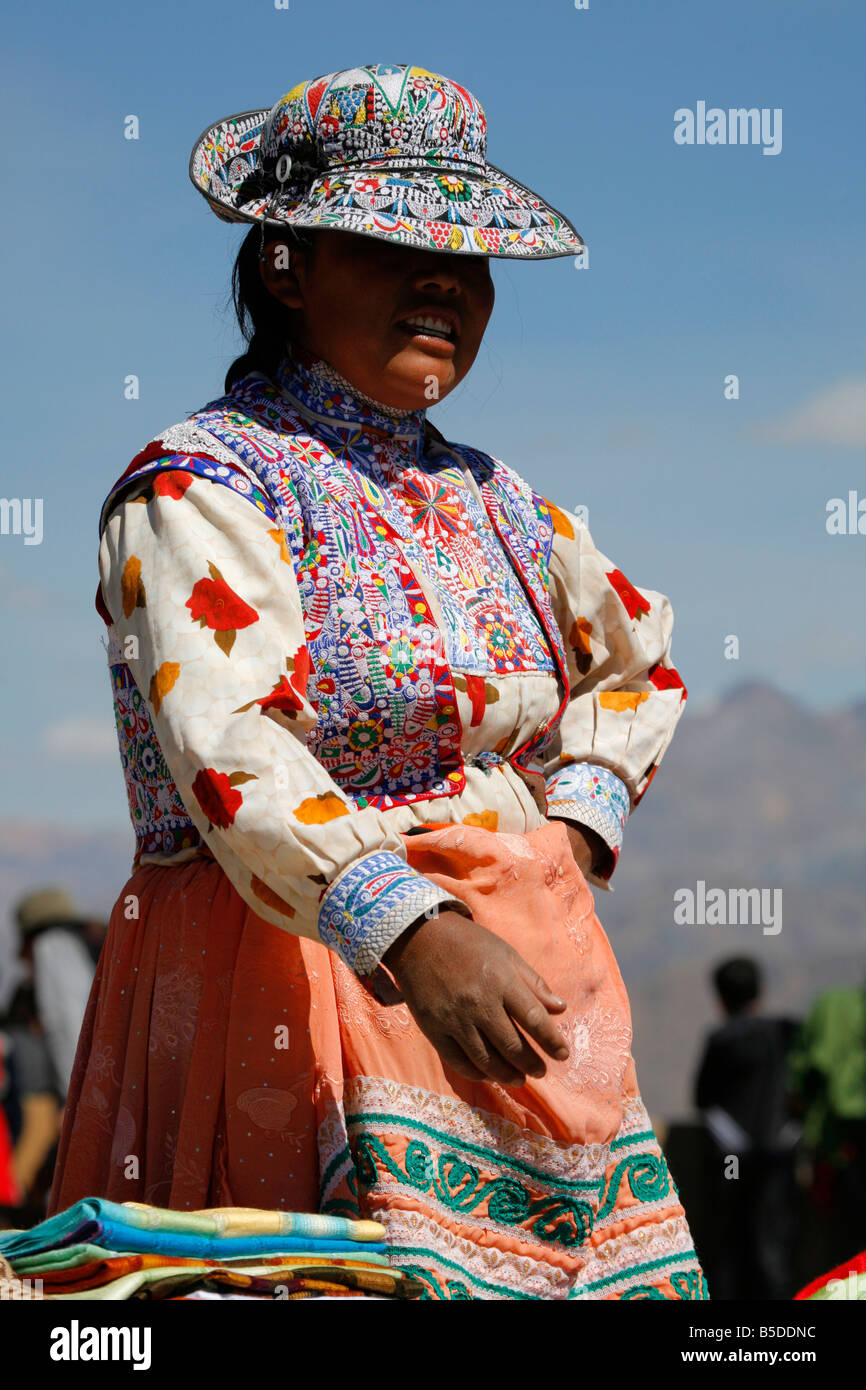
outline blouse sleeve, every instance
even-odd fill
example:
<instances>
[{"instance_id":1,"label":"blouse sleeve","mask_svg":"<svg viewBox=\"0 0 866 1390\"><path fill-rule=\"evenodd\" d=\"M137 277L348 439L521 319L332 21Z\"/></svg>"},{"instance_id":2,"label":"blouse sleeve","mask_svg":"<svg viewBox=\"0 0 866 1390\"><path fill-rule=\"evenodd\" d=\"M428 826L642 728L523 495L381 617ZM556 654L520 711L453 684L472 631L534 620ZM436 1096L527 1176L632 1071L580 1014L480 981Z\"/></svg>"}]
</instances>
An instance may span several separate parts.
<instances>
[{"instance_id":1,"label":"blouse sleeve","mask_svg":"<svg viewBox=\"0 0 866 1390\"><path fill-rule=\"evenodd\" d=\"M99 557L102 595L136 684L149 703L161 749L191 819L242 898L264 919L295 934L321 940L361 976L372 974L388 946L415 920L454 899L408 865L402 839L376 808L356 808L306 747L305 737L318 720L306 694L310 663L295 569L282 530L247 500L225 486L187 474L160 472L141 497L121 502L106 521Z\"/></svg>"},{"instance_id":2,"label":"blouse sleeve","mask_svg":"<svg viewBox=\"0 0 866 1390\"><path fill-rule=\"evenodd\" d=\"M587 528L576 515L548 504L555 528L550 566L551 600L565 642L571 695L556 737L543 753L548 817L578 822L595 830L612 851L607 867L591 878L605 888L618 860L626 818L642 798L657 769L683 710L687 691L670 658L673 617L670 601L660 593L635 587L595 545Z\"/></svg>"}]
</instances>

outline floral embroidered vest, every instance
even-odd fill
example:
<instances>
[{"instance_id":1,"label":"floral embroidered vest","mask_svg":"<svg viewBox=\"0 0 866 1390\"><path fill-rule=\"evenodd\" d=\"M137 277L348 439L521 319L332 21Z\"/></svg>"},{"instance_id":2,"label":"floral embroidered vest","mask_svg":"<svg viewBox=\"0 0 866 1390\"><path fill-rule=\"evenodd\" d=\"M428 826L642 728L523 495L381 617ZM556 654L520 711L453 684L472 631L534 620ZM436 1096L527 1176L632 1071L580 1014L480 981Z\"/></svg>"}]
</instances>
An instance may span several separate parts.
<instances>
[{"instance_id":1,"label":"floral embroidered vest","mask_svg":"<svg viewBox=\"0 0 866 1390\"><path fill-rule=\"evenodd\" d=\"M411 539L389 517L388 499L371 479L348 465L352 444L360 436L352 421L317 428L315 410L304 410L276 384L256 373L239 380L228 394L165 431L134 459L105 502L102 525L128 486L163 470L186 470L237 491L281 527L294 562L303 611L311 668L306 694L319 719L307 738L309 750L356 805L385 807L460 793L465 785L460 722L453 675L436 621L416 575L423 569ZM562 701L554 717L507 759L521 772L530 773L530 761L553 735L567 702L568 678L562 639L550 606L548 567L554 531L548 505L515 474L481 451L448 443L423 419L424 445L445 450L467 466L478 486L489 519L516 572L548 642L561 683ZM173 853L200 842L171 778L143 700L112 634L109 657L120 745L138 853ZM374 426L375 412L364 407L364 446L388 450L395 441ZM473 703L484 675L462 675ZM97 606L108 624L111 618L98 597Z\"/></svg>"}]
</instances>

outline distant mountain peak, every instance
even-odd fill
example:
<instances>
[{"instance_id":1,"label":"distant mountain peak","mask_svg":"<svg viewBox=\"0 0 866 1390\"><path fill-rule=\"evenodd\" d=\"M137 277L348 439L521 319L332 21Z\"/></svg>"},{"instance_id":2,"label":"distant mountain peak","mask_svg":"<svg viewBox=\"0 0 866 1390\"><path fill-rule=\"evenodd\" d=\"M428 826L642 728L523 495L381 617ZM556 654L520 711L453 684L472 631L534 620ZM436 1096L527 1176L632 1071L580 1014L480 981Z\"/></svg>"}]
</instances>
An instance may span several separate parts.
<instances>
[{"instance_id":1,"label":"distant mountain peak","mask_svg":"<svg viewBox=\"0 0 866 1390\"><path fill-rule=\"evenodd\" d=\"M788 694L775 685L757 680L747 680L736 685L721 696L720 704L723 709L732 709L741 711L744 707L770 713L774 710L802 714L806 712L803 706Z\"/></svg>"}]
</instances>

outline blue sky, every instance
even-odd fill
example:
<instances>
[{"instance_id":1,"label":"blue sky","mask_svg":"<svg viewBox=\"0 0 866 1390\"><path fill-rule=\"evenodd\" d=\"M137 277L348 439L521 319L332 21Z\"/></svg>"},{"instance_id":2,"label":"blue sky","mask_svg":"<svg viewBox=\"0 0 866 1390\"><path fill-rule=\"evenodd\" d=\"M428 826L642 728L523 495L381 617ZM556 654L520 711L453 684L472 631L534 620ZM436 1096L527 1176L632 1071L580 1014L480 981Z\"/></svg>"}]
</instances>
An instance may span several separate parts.
<instances>
[{"instance_id":1,"label":"blue sky","mask_svg":"<svg viewBox=\"0 0 866 1390\"><path fill-rule=\"evenodd\" d=\"M587 505L594 540L636 583L669 593L676 612L674 655L697 705L744 679L770 680L812 706L828 708L866 696L863 607L866 535L828 536L826 500L866 486L866 364L863 357L864 93L862 74L866 12L858 3L761 0L653 5L592 0L584 12L566 0L516 10L484 0L413 7L292 0L289 10L217 0L125 6L96 2L82 7L19 8L7 19L4 81L7 211L2 230L8 334L2 495L44 498L44 542L0 535L0 620L6 668L0 816L111 827L127 814L115 749L101 625L94 612L98 508L109 486L151 436L216 395L239 342L227 304L230 265L243 232L217 221L186 179L189 149L204 125L232 112L271 105L297 81L367 61L415 62L468 85L488 112L490 158L571 217L590 247L590 268L577 271L572 260L492 265L498 303L473 372L430 417L446 434L497 454L563 506ZM754 146L678 146L673 139L675 109L714 106L783 108L783 151L773 158ZM140 400L123 400L126 374L140 376ZM726 635L740 637L740 661L723 659ZM739 375L740 400L724 400L726 374ZM126 115L139 116L140 140L122 138Z\"/></svg>"}]
</instances>

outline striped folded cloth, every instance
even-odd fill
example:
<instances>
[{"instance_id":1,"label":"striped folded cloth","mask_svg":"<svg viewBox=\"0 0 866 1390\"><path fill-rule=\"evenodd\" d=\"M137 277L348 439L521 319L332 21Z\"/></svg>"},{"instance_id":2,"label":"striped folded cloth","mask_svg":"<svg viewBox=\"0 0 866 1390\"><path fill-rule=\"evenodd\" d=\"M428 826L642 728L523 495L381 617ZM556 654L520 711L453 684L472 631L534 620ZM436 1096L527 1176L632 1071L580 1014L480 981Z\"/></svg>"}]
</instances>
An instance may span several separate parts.
<instances>
[{"instance_id":1,"label":"striped folded cloth","mask_svg":"<svg viewBox=\"0 0 866 1390\"><path fill-rule=\"evenodd\" d=\"M415 1298L423 1291L419 1283L401 1271L389 1268L384 1226L376 1222L321 1215L239 1208L218 1208L189 1212L172 1211L135 1202L119 1204L98 1198L86 1198L27 1231L0 1231L0 1264L6 1262L16 1279L40 1286L42 1297L56 1299L182 1298L193 1289L293 1300L316 1296L341 1297Z\"/></svg>"}]
</instances>

